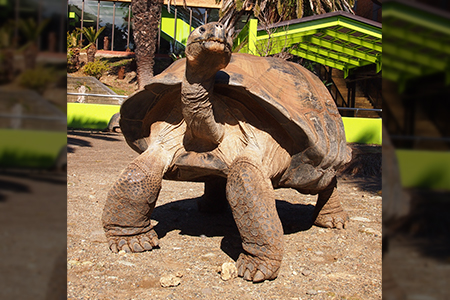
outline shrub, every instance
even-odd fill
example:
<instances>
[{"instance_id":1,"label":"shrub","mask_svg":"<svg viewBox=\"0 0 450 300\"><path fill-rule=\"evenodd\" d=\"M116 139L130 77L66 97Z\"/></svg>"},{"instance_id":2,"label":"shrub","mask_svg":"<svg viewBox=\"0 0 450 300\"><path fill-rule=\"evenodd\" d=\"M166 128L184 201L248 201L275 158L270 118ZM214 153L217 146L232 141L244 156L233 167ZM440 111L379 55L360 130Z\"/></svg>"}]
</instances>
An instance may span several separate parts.
<instances>
[{"instance_id":1,"label":"shrub","mask_svg":"<svg viewBox=\"0 0 450 300\"><path fill-rule=\"evenodd\" d=\"M110 68L107 62L101 60L97 60L93 62L89 62L83 67L83 71L86 75L96 77L94 78L100 79L104 72L108 71Z\"/></svg>"},{"instance_id":2,"label":"shrub","mask_svg":"<svg viewBox=\"0 0 450 300\"><path fill-rule=\"evenodd\" d=\"M39 66L39 67L33 69L29 69L25 71L20 75L19 80L19 85L23 87L35 90L39 93L43 93L43 92L49 83L53 82L55 78L53 70Z\"/></svg>"}]
</instances>

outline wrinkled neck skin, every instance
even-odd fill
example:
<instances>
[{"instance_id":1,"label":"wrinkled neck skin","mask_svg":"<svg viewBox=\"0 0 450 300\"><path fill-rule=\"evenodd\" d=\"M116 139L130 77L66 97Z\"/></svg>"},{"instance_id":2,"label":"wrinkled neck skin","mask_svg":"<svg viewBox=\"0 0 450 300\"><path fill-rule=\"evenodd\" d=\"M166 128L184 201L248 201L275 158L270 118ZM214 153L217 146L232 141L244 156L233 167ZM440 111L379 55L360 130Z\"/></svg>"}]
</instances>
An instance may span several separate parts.
<instances>
[{"instance_id":1,"label":"wrinkled neck skin","mask_svg":"<svg viewBox=\"0 0 450 300\"><path fill-rule=\"evenodd\" d=\"M205 65L201 66L192 65L187 59L185 76L184 76L181 89L182 112L188 128L191 132L194 139L198 139L216 146L220 143L223 137L224 133L223 125L216 122L213 111L213 105L215 74L219 71Z\"/></svg>"}]
</instances>

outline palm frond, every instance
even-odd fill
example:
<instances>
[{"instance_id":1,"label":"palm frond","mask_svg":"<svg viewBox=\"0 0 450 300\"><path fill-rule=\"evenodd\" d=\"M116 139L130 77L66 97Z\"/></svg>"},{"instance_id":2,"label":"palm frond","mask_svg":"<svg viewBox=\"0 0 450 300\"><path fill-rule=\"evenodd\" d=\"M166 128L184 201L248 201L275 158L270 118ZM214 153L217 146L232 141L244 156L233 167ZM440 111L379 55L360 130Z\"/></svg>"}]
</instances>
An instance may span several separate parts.
<instances>
[{"instance_id":1,"label":"palm frond","mask_svg":"<svg viewBox=\"0 0 450 300\"><path fill-rule=\"evenodd\" d=\"M89 42L89 46L94 43L95 43L98 38L105 28L105 26L100 28L99 29L98 31L96 30L92 27L84 27L82 32L83 34Z\"/></svg>"}]
</instances>

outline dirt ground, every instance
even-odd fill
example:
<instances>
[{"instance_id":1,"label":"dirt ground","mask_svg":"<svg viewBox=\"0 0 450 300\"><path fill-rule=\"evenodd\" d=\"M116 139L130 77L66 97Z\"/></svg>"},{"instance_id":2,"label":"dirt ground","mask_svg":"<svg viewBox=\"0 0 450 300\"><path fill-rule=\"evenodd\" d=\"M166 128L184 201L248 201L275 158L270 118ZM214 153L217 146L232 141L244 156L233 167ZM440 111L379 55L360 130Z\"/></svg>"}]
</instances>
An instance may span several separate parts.
<instances>
[{"instance_id":1,"label":"dirt ground","mask_svg":"<svg viewBox=\"0 0 450 300\"><path fill-rule=\"evenodd\" d=\"M203 183L163 181L162 190L151 220L160 239L160 249L138 254L114 254L108 248L101 224L101 216L107 192L122 171L138 154L128 147L121 133L70 131L68 135L67 206L67 278L69 299L381 299L381 197L378 192L381 188L379 178L339 179L343 207L348 211L351 221L346 230L332 230L311 226L311 217L316 200L315 196L301 194L291 189L280 189L276 191L277 207L284 229L284 243L285 251L280 273L277 279L258 284L247 282L240 278L223 281L219 273L220 267L223 263L235 261L241 251L240 238L230 211L216 215L198 213L195 200L203 194ZM175 287L161 288L160 278L167 275L176 275L182 283Z\"/></svg>"}]
</instances>

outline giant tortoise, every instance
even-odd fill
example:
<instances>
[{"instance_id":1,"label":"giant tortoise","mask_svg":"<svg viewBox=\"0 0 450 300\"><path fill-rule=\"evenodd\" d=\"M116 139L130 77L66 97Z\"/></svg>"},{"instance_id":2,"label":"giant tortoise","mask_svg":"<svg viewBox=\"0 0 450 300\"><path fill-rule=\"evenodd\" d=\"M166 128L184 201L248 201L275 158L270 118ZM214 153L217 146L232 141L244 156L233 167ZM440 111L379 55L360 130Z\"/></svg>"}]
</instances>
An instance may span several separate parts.
<instances>
[{"instance_id":1,"label":"giant tortoise","mask_svg":"<svg viewBox=\"0 0 450 300\"><path fill-rule=\"evenodd\" d=\"M289 187L302 193L319 194L314 214L315 225L326 227L344 228L349 218L341 206L336 186L336 170L351 159L351 150L347 145L342 121L335 104L323 83L314 75L300 65L273 58L263 58L245 54L232 54L230 39L220 23L209 23L194 30L188 39L185 58L175 62L142 90L129 97L122 105L120 125L128 145L140 154L123 172L108 194L102 220L111 251L141 252L158 246L158 238L151 225L150 218L160 191L162 179L205 182L205 194L199 206L205 210L212 210L223 206L224 199L228 202L241 236L244 251L237 260L238 275L249 281L258 282L277 277L283 256L283 229L276 210L274 188Z\"/></svg>"}]
</instances>

